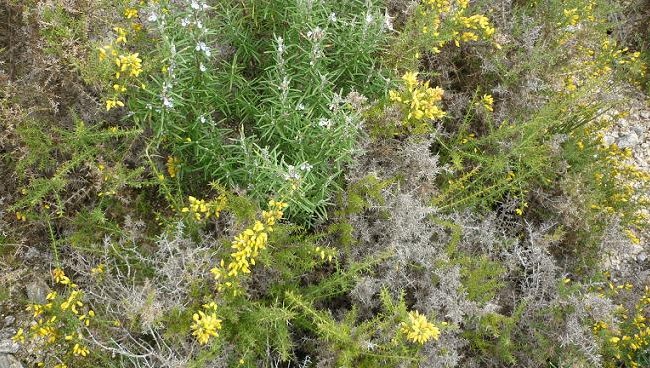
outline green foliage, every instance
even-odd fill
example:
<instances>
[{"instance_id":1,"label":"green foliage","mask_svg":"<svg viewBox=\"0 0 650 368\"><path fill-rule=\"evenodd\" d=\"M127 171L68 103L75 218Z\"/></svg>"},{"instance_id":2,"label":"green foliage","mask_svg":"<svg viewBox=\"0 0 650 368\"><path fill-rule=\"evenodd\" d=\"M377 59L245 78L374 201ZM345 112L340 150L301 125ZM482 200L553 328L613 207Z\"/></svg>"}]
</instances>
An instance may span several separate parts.
<instances>
[{"instance_id":1,"label":"green foliage","mask_svg":"<svg viewBox=\"0 0 650 368\"><path fill-rule=\"evenodd\" d=\"M484 304L494 299L497 292L505 285L500 279L501 275L505 272L505 268L499 263L491 260L485 257L467 256L459 257L456 261L461 267L461 274L463 286L468 294L468 299L474 301Z\"/></svg>"},{"instance_id":2,"label":"green foliage","mask_svg":"<svg viewBox=\"0 0 650 368\"><path fill-rule=\"evenodd\" d=\"M383 192L393 184L396 180L381 180L374 175L368 175L363 178L353 183L349 183L345 191L339 195L337 201L338 205L338 209L334 211L335 219L328 227L327 232L336 236L340 247L348 254L356 241L353 234L355 230L349 220L350 215L360 215L372 206L380 206L386 203ZM388 218L389 214L383 214Z\"/></svg>"},{"instance_id":3,"label":"green foliage","mask_svg":"<svg viewBox=\"0 0 650 368\"><path fill-rule=\"evenodd\" d=\"M268 194L289 195L291 217L302 224L325 216L325 205L330 202L344 165L350 162L359 132L361 95L376 96L384 93L386 81L375 57L384 45L385 37L382 27L380 8L374 2L356 1L332 4L320 2L309 5L301 2L218 3L215 7L215 16L198 15L203 27L200 31L194 24L184 27L178 24L188 17L194 20L192 11L169 4L174 10L161 28L160 38L154 42L160 47L152 51L152 61L159 60L166 72L154 76L147 89L130 101L135 120L144 126L151 126L162 145L182 161L182 177L193 173L228 186L244 188L256 201L265 200ZM212 47L218 41L235 49L232 55ZM328 19L334 11L336 20Z\"/></svg>"},{"instance_id":4,"label":"green foliage","mask_svg":"<svg viewBox=\"0 0 650 368\"><path fill-rule=\"evenodd\" d=\"M579 127L583 126L594 120L600 105L584 106L577 105L577 100L564 96L558 97L523 122L497 124L492 122L486 127L487 131L478 136L472 130L473 113L469 112L456 134L449 139L437 138L440 148L441 161L452 166L455 174L440 177L441 194L434 200L434 204L443 210L447 210L470 207L490 208L496 203L508 197L519 198L522 213L525 206L526 193L536 186L546 187L555 180L560 170L560 163L563 158L553 151L552 139L555 134L569 134Z\"/></svg>"},{"instance_id":5,"label":"green foliage","mask_svg":"<svg viewBox=\"0 0 650 368\"><path fill-rule=\"evenodd\" d=\"M47 44L47 51L58 56L66 56L66 50L62 46L72 43L83 43L87 41L87 36L86 27L88 23L87 15L81 14L74 14L67 12L63 5L55 3L48 6L44 7L40 16L43 26L40 30L41 35Z\"/></svg>"},{"instance_id":6,"label":"green foliage","mask_svg":"<svg viewBox=\"0 0 650 368\"><path fill-rule=\"evenodd\" d=\"M19 177L23 183L22 197L9 207L9 211L24 210L29 214L43 211L61 216L81 196L94 195L110 197L127 188L139 188L147 182L142 179L144 168L127 168L123 162L128 153L128 148L132 141L141 134L141 130L133 129L129 130L116 128L104 129L97 126L88 126L81 121L77 121L73 129L45 125L34 121L25 121L17 130L21 144L25 147L24 154L15 157ZM84 176L89 180L94 181L99 190L89 190L79 185L80 176Z\"/></svg>"},{"instance_id":7,"label":"green foliage","mask_svg":"<svg viewBox=\"0 0 650 368\"><path fill-rule=\"evenodd\" d=\"M397 336L391 339L390 335L396 335L399 322L407 315L407 309L402 297L396 304L385 290L382 294L383 313L379 314L374 318L359 323L357 313L354 309L347 313L341 321L335 320L329 313L318 310L308 301L299 295L288 292L286 297L291 306L301 313L302 322L306 323L306 327L326 342L336 355L337 365L347 367L374 367L378 364L404 364L408 366L416 366L418 360L415 356L414 348Z\"/></svg>"},{"instance_id":8,"label":"green foliage","mask_svg":"<svg viewBox=\"0 0 650 368\"><path fill-rule=\"evenodd\" d=\"M473 349L477 349L486 356L492 358L496 358L500 361L506 364L515 364L516 362L512 338L512 332L516 325L517 321L516 317L510 317L495 313L489 313L473 322L471 326L465 331L464 335L468 340Z\"/></svg>"}]
</instances>

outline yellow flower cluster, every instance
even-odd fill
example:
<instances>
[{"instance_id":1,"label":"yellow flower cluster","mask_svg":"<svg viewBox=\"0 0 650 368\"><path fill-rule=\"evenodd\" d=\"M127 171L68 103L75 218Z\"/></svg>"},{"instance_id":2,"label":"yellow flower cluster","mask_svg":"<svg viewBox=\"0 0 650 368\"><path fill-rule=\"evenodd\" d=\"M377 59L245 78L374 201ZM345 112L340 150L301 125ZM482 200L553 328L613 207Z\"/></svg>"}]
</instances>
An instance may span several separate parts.
<instances>
[{"instance_id":1,"label":"yellow flower cluster","mask_svg":"<svg viewBox=\"0 0 650 368\"><path fill-rule=\"evenodd\" d=\"M201 345L207 344L211 337L218 337L218 332L222 327L222 320L217 317L216 313L217 305L213 302L203 305L203 310L193 314L193 323L191 326L192 334Z\"/></svg>"},{"instance_id":2,"label":"yellow flower cluster","mask_svg":"<svg viewBox=\"0 0 650 368\"><path fill-rule=\"evenodd\" d=\"M493 107L494 101L493 97L489 94L484 94L486 95L483 95L480 101L480 104L488 111L493 112Z\"/></svg>"},{"instance_id":3,"label":"yellow flower cluster","mask_svg":"<svg viewBox=\"0 0 650 368\"><path fill-rule=\"evenodd\" d=\"M648 218L644 210L649 205L647 196L641 194L650 183L650 174L627 162L632 155L631 149L621 149L615 144L607 145L603 144L603 134L600 132L594 143L598 154L605 163L604 167L596 169L594 175L595 182L601 187L606 180L611 189L601 201L590 205L590 209L598 213L603 213L609 215L615 215L621 219L621 224L628 227L623 232L633 244L639 244L641 241L635 232L633 228L642 228L648 224ZM589 133L589 129L585 127L585 134Z\"/></svg>"},{"instance_id":4,"label":"yellow flower cluster","mask_svg":"<svg viewBox=\"0 0 650 368\"><path fill-rule=\"evenodd\" d=\"M138 10L134 8L128 8L124 10L124 15L127 19L136 18L138 17Z\"/></svg>"},{"instance_id":5,"label":"yellow flower cluster","mask_svg":"<svg viewBox=\"0 0 650 368\"><path fill-rule=\"evenodd\" d=\"M167 172L171 178L175 178L178 173L180 169L180 160L177 158L173 156L168 156L166 163Z\"/></svg>"},{"instance_id":6,"label":"yellow flower cluster","mask_svg":"<svg viewBox=\"0 0 650 368\"><path fill-rule=\"evenodd\" d=\"M427 320L426 316L422 315L417 311L411 311L408 314L409 321L402 322L401 332L405 334L407 339L415 343L423 344L432 339L438 340L440 333L440 329Z\"/></svg>"},{"instance_id":7,"label":"yellow flower cluster","mask_svg":"<svg viewBox=\"0 0 650 368\"><path fill-rule=\"evenodd\" d=\"M647 350L650 345L650 327L648 323L650 303L650 287L645 285L645 290L643 295L631 311L628 311L622 308L622 315L623 323L617 328L612 328L605 322L601 321L597 321L592 328L594 334L605 337L608 344L607 351L609 355L606 360L606 367L616 367L621 366L639 368L639 359Z\"/></svg>"},{"instance_id":8,"label":"yellow flower cluster","mask_svg":"<svg viewBox=\"0 0 650 368\"><path fill-rule=\"evenodd\" d=\"M185 213L189 213L198 221L208 219L211 215L219 219L220 214L227 205L227 197L222 194L215 199L206 202L205 200L196 198L192 196L188 197L189 206L181 208L181 212Z\"/></svg>"},{"instance_id":9,"label":"yellow flower cluster","mask_svg":"<svg viewBox=\"0 0 650 368\"><path fill-rule=\"evenodd\" d=\"M576 26L579 22L580 21L580 17L578 13L578 9L577 8L573 8L571 9L564 9L563 12L565 18L568 25L572 26Z\"/></svg>"},{"instance_id":10,"label":"yellow flower cluster","mask_svg":"<svg viewBox=\"0 0 650 368\"><path fill-rule=\"evenodd\" d=\"M254 224L235 237L231 244L234 251L230 256L232 258L226 267L225 261L221 260L220 265L210 270L218 284L217 288L220 292L224 286L229 287L233 286L233 281L229 280L221 283L224 279L232 279L242 274L249 274L251 271L250 267L255 265L255 260L261 251L265 249L268 241L268 234L273 231L273 226L284 216L284 210L288 205L281 201L269 200L267 211L262 211L262 221L257 220Z\"/></svg>"},{"instance_id":11,"label":"yellow flower cluster","mask_svg":"<svg viewBox=\"0 0 650 368\"><path fill-rule=\"evenodd\" d=\"M492 38L496 30L491 25L488 18L483 15L477 14L468 17L462 16L458 16L458 23L467 29L461 33L460 39L458 39L457 34L454 41L457 48L460 44L460 42L477 41L481 38L486 39Z\"/></svg>"},{"instance_id":12,"label":"yellow flower cluster","mask_svg":"<svg viewBox=\"0 0 650 368\"><path fill-rule=\"evenodd\" d=\"M466 15L469 5L469 0L424 0L418 8L415 22L417 27L424 35L429 37L430 44L434 46L430 50L437 54L447 43L452 42L457 46L462 42L478 41L482 39L487 40L492 38L496 31L486 16L479 14Z\"/></svg>"},{"instance_id":13,"label":"yellow flower cluster","mask_svg":"<svg viewBox=\"0 0 650 368\"><path fill-rule=\"evenodd\" d=\"M592 81L599 79L609 79L616 70L615 66L623 66L627 69L625 75L629 82L638 85L645 75L646 69L640 57L640 52L633 52L627 48L619 48L614 39L604 31L600 34L594 34L593 30L610 28L609 20L603 17L598 17L596 11L597 7L596 0L585 0L573 4L574 8L563 9L564 19L556 25L565 27L558 30L558 46L573 45L566 48L566 53L571 54L570 63L562 66L558 75L563 75L562 80L558 82L558 91L569 94L577 91L580 86L588 86L593 85Z\"/></svg>"},{"instance_id":14,"label":"yellow flower cluster","mask_svg":"<svg viewBox=\"0 0 650 368\"><path fill-rule=\"evenodd\" d=\"M415 133L422 133L426 131L427 123L420 123L424 119L436 120L445 116L445 112L441 108L439 104L442 99L444 92L440 87L432 88L429 85L429 81L424 82L418 81L416 72L407 72L401 77L405 87L403 91L390 90L389 93L390 100L397 103L405 109L407 114L406 123L408 130L415 130Z\"/></svg>"},{"instance_id":15,"label":"yellow flower cluster","mask_svg":"<svg viewBox=\"0 0 650 368\"><path fill-rule=\"evenodd\" d=\"M142 60L137 53L132 53L120 50L120 47L124 47L128 41L127 37L130 33L124 28L115 26L114 30L116 35L113 42L98 49L100 62L108 58L112 59L114 66L114 82L112 82L113 91L113 95L106 100L106 109L107 111L117 107L123 107L124 103L121 96L127 91L129 85L133 85L144 88L144 85L140 83L135 83L142 70ZM124 14L127 19L136 19L138 15L138 10L129 8L125 10ZM137 30L138 26L133 28Z\"/></svg>"},{"instance_id":16,"label":"yellow flower cluster","mask_svg":"<svg viewBox=\"0 0 650 368\"><path fill-rule=\"evenodd\" d=\"M22 328L18 329L12 340L19 343L24 343L27 338L32 341L43 344L43 349L47 346L55 346L55 350L66 350L76 357L85 357L91 352L84 344L83 336L80 331L80 326L90 326L90 320L96 315L93 310L85 307L83 301L83 294L64 272L61 268L55 268L52 273L54 283L66 287L66 296L60 295L56 290L47 294L45 303L41 304L36 303L28 305L27 310L32 312L34 320L27 331ZM67 366L57 357L56 359L63 367Z\"/></svg>"},{"instance_id":17,"label":"yellow flower cluster","mask_svg":"<svg viewBox=\"0 0 650 368\"><path fill-rule=\"evenodd\" d=\"M336 249L329 247L325 247L317 246L313 249L312 253L319 257L323 262L326 258L328 262L332 262L337 253Z\"/></svg>"}]
</instances>

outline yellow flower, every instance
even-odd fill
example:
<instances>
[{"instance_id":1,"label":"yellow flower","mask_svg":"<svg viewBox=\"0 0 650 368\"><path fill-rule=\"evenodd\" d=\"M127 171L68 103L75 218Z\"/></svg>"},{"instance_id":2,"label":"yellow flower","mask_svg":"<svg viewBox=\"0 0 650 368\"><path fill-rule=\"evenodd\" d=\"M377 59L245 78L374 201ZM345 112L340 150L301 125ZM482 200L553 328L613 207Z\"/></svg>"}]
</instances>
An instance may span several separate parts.
<instances>
[{"instance_id":1,"label":"yellow flower","mask_svg":"<svg viewBox=\"0 0 650 368\"><path fill-rule=\"evenodd\" d=\"M628 239L634 244L640 244L640 238L630 229L625 229L624 232Z\"/></svg>"},{"instance_id":2,"label":"yellow flower","mask_svg":"<svg viewBox=\"0 0 650 368\"><path fill-rule=\"evenodd\" d=\"M406 72L402 77L402 79L405 83L406 87L410 89L415 87L418 83L417 77L418 73L416 72Z\"/></svg>"},{"instance_id":3,"label":"yellow flower","mask_svg":"<svg viewBox=\"0 0 650 368\"><path fill-rule=\"evenodd\" d=\"M481 103L485 109L491 112L493 112L493 105L494 101L493 97L489 94L485 94L481 99Z\"/></svg>"},{"instance_id":4,"label":"yellow flower","mask_svg":"<svg viewBox=\"0 0 650 368\"><path fill-rule=\"evenodd\" d=\"M95 267L91 268L91 274L96 275L98 275L104 273L105 269L105 267L104 265L100 263Z\"/></svg>"},{"instance_id":5,"label":"yellow flower","mask_svg":"<svg viewBox=\"0 0 650 368\"><path fill-rule=\"evenodd\" d=\"M168 156L166 165L169 176L172 178L176 177L180 167L180 160L177 158L172 156Z\"/></svg>"},{"instance_id":6,"label":"yellow flower","mask_svg":"<svg viewBox=\"0 0 650 368\"><path fill-rule=\"evenodd\" d=\"M26 221L26 217L25 214L19 211L16 212L16 217L18 221L24 221L22 222Z\"/></svg>"},{"instance_id":7,"label":"yellow flower","mask_svg":"<svg viewBox=\"0 0 650 368\"><path fill-rule=\"evenodd\" d=\"M464 42L474 41L478 41L480 37L473 32L463 32L463 33L461 36L461 40Z\"/></svg>"},{"instance_id":8,"label":"yellow flower","mask_svg":"<svg viewBox=\"0 0 650 368\"><path fill-rule=\"evenodd\" d=\"M233 239L231 246L235 251L230 255L231 260L225 268L225 262L221 260L221 267L215 267L211 271L218 282L224 276L231 277L235 277L242 273L247 274L251 272L251 266L255 266L255 260L258 256L260 251L265 250L268 240L268 233L273 232L273 227L283 216L283 210L289 205L280 201L270 200L268 204L267 210L262 212L262 218L264 222L260 221L256 221L253 226L246 229ZM218 288L222 287L219 284Z\"/></svg>"},{"instance_id":9,"label":"yellow flower","mask_svg":"<svg viewBox=\"0 0 650 368\"><path fill-rule=\"evenodd\" d=\"M15 342L20 343L24 343L25 341L25 337L23 328L19 328L15 334L11 339Z\"/></svg>"},{"instance_id":10,"label":"yellow flower","mask_svg":"<svg viewBox=\"0 0 650 368\"><path fill-rule=\"evenodd\" d=\"M98 48L100 62L106 59L107 55L107 50L108 52L111 48L110 44L109 46L105 46L100 48Z\"/></svg>"},{"instance_id":11,"label":"yellow flower","mask_svg":"<svg viewBox=\"0 0 650 368\"><path fill-rule=\"evenodd\" d=\"M124 28L119 27L115 27L114 30L117 33L116 42L118 44L127 42L127 38L126 37L128 33L127 32Z\"/></svg>"},{"instance_id":12,"label":"yellow flower","mask_svg":"<svg viewBox=\"0 0 650 368\"><path fill-rule=\"evenodd\" d=\"M139 57L139 53L132 53L134 54L123 55L119 55L119 57L115 59L115 64L120 68L120 72L124 72L128 70L129 71L129 75L137 78L142 71L142 61Z\"/></svg>"},{"instance_id":13,"label":"yellow flower","mask_svg":"<svg viewBox=\"0 0 650 368\"><path fill-rule=\"evenodd\" d=\"M412 311L408 313L409 321L407 322L402 322L402 326L401 331L405 334L407 339L415 343L423 344L431 339L437 340L440 335L440 330L433 324L427 321L426 317L417 311Z\"/></svg>"},{"instance_id":14,"label":"yellow flower","mask_svg":"<svg viewBox=\"0 0 650 368\"><path fill-rule=\"evenodd\" d=\"M192 331L192 335L196 337L197 341L202 345L206 344L210 338L218 336L218 331L222 328L221 324L222 320L217 318L216 314L211 306L212 312L208 314L202 311L193 314L193 320L194 322L191 326Z\"/></svg>"},{"instance_id":15,"label":"yellow flower","mask_svg":"<svg viewBox=\"0 0 650 368\"><path fill-rule=\"evenodd\" d=\"M52 272L53 278L56 283L60 283L61 284L66 285L70 284L70 280L65 274L63 270L59 268L55 268Z\"/></svg>"},{"instance_id":16,"label":"yellow flower","mask_svg":"<svg viewBox=\"0 0 650 368\"><path fill-rule=\"evenodd\" d=\"M569 25L574 26L576 26L579 21L579 16L577 13L578 9L576 8L572 8L574 9L564 9L563 12L564 16L567 18Z\"/></svg>"},{"instance_id":17,"label":"yellow flower","mask_svg":"<svg viewBox=\"0 0 650 368\"><path fill-rule=\"evenodd\" d=\"M188 196L189 207L183 207L180 212L187 213L191 213L197 221L202 221L200 220L206 219L213 215L218 219L222 210L226 207L227 203L227 198L225 195L221 195L215 199L208 202L202 199L198 199L192 196Z\"/></svg>"},{"instance_id":18,"label":"yellow flower","mask_svg":"<svg viewBox=\"0 0 650 368\"><path fill-rule=\"evenodd\" d=\"M418 121L425 118L434 120L445 116L445 112L436 104L442 100L444 92L440 87L431 88L428 81L423 83L418 81L416 72L407 72L402 77L406 90L401 93L396 91L389 91L390 100L398 103L408 110L407 121L412 120Z\"/></svg>"},{"instance_id":19,"label":"yellow flower","mask_svg":"<svg viewBox=\"0 0 650 368\"><path fill-rule=\"evenodd\" d=\"M133 8L126 8L124 12L124 16L128 19L138 17L138 10Z\"/></svg>"},{"instance_id":20,"label":"yellow flower","mask_svg":"<svg viewBox=\"0 0 650 368\"><path fill-rule=\"evenodd\" d=\"M73 354L76 356L80 356L85 357L89 354L89 350L87 347L83 346L78 343L76 343L73 348Z\"/></svg>"},{"instance_id":21,"label":"yellow flower","mask_svg":"<svg viewBox=\"0 0 650 368\"><path fill-rule=\"evenodd\" d=\"M114 90L118 93L121 93L126 92L127 88L125 87L127 86L116 84L113 85Z\"/></svg>"},{"instance_id":22,"label":"yellow flower","mask_svg":"<svg viewBox=\"0 0 650 368\"><path fill-rule=\"evenodd\" d=\"M106 102L106 110L108 111L116 107L123 107L124 105L124 103L116 98L114 97L115 98L108 99Z\"/></svg>"}]
</instances>

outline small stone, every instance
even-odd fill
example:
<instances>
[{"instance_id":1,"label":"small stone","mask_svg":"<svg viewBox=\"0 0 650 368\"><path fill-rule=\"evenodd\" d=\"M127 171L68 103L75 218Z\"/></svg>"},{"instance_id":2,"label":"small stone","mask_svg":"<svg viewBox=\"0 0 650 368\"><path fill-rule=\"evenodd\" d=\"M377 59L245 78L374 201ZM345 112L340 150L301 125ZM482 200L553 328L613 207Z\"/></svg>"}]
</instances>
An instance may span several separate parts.
<instances>
[{"instance_id":1,"label":"small stone","mask_svg":"<svg viewBox=\"0 0 650 368\"><path fill-rule=\"evenodd\" d=\"M639 142L639 138L637 134L633 131L632 131L622 137L618 140L618 146L621 148L630 148L636 146Z\"/></svg>"},{"instance_id":2,"label":"small stone","mask_svg":"<svg viewBox=\"0 0 650 368\"><path fill-rule=\"evenodd\" d=\"M11 315L6 315L4 319L4 326L7 327L12 326L15 321L15 317Z\"/></svg>"},{"instance_id":3,"label":"small stone","mask_svg":"<svg viewBox=\"0 0 650 368\"><path fill-rule=\"evenodd\" d=\"M6 354L0 354L0 368L23 368L22 364L14 357L12 355Z\"/></svg>"},{"instance_id":4,"label":"small stone","mask_svg":"<svg viewBox=\"0 0 650 368\"><path fill-rule=\"evenodd\" d=\"M28 299L31 303L42 304L46 303L46 297L50 290L47 284L41 279L37 279L26 285L26 291Z\"/></svg>"},{"instance_id":5,"label":"small stone","mask_svg":"<svg viewBox=\"0 0 650 368\"><path fill-rule=\"evenodd\" d=\"M603 139L603 143L604 143L608 146L613 144L615 141L615 137L611 135L607 134L609 135L605 135Z\"/></svg>"},{"instance_id":6,"label":"small stone","mask_svg":"<svg viewBox=\"0 0 650 368\"><path fill-rule=\"evenodd\" d=\"M9 339L5 339L7 340L0 340L0 353L4 353L13 354L17 352L19 350L20 346L19 344Z\"/></svg>"},{"instance_id":7,"label":"small stone","mask_svg":"<svg viewBox=\"0 0 650 368\"><path fill-rule=\"evenodd\" d=\"M647 130L645 126L642 125L632 126L633 131L639 136L643 136L646 131Z\"/></svg>"}]
</instances>

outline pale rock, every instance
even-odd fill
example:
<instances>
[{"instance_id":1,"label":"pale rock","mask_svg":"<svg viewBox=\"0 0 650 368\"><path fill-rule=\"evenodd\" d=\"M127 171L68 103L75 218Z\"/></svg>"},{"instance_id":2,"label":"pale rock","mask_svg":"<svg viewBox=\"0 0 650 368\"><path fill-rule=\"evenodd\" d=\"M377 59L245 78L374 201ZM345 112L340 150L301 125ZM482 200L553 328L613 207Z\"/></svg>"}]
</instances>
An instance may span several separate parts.
<instances>
[{"instance_id":1,"label":"pale rock","mask_svg":"<svg viewBox=\"0 0 650 368\"><path fill-rule=\"evenodd\" d=\"M633 131L632 131L620 138L617 143L620 148L631 148L635 146L639 143L639 138L637 134Z\"/></svg>"},{"instance_id":2,"label":"pale rock","mask_svg":"<svg viewBox=\"0 0 650 368\"><path fill-rule=\"evenodd\" d=\"M19 350L20 346L19 344L15 342L10 339L6 339L4 340L0 340L0 354L3 353L13 354L17 352Z\"/></svg>"},{"instance_id":3,"label":"pale rock","mask_svg":"<svg viewBox=\"0 0 650 368\"><path fill-rule=\"evenodd\" d=\"M46 301L46 297L50 290L48 286L42 279L37 279L26 285L26 291L28 299L31 303L44 304Z\"/></svg>"},{"instance_id":4,"label":"pale rock","mask_svg":"<svg viewBox=\"0 0 650 368\"><path fill-rule=\"evenodd\" d=\"M0 354L0 368L23 368L22 364L14 357L12 355L6 354Z\"/></svg>"}]
</instances>

